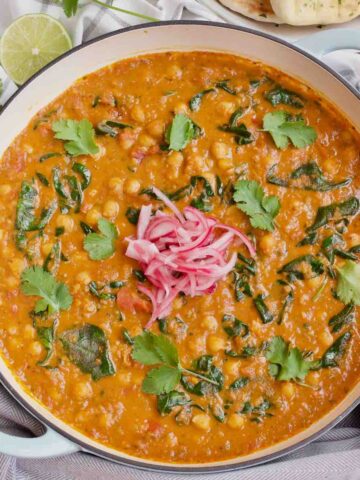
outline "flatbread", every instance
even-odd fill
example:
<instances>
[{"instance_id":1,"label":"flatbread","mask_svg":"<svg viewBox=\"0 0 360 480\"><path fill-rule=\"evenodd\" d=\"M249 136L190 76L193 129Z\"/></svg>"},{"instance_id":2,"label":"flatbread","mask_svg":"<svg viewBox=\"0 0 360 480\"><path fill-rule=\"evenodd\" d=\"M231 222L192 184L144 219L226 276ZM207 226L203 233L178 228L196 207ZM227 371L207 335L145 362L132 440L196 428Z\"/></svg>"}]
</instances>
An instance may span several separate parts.
<instances>
[{"instance_id":1,"label":"flatbread","mask_svg":"<svg viewBox=\"0 0 360 480\"><path fill-rule=\"evenodd\" d=\"M271 4L275 13L286 23L293 25L314 25L319 24L323 25L346 22L360 15L360 0L276 0L271 0Z\"/></svg>"},{"instance_id":2,"label":"flatbread","mask_svg":"<svg viewBox=\"0 0 360 480\"><path fill-rule=\"evenodd\" d=\"M247 17L254 19L258 21L276 23L285 23L274 12L270 0L220 0L218 1L228 8Z\"/></svg>"}]
</instances>

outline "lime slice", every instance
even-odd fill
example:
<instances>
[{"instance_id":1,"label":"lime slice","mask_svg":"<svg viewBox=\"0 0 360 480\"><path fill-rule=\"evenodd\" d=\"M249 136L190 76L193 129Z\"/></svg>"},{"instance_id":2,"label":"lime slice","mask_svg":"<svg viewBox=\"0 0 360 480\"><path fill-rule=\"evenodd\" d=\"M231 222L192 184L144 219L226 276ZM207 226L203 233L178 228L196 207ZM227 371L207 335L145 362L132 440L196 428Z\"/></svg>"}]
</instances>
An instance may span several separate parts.
<instances>
[{"instance_id":1,"label":"lime slice","mask_svg":"<svg viewBox=\"0 0 360 480\"><path fill-rule=\"evenodd\" d=\"M70 49L72 46L71 38L61 23L50 16L43 14L29 14L18 18L6 29L0 40L0 62L3 67L11 79L20 86L22 84L39 70L51 61Z\"/></svg>"}]
</instances>

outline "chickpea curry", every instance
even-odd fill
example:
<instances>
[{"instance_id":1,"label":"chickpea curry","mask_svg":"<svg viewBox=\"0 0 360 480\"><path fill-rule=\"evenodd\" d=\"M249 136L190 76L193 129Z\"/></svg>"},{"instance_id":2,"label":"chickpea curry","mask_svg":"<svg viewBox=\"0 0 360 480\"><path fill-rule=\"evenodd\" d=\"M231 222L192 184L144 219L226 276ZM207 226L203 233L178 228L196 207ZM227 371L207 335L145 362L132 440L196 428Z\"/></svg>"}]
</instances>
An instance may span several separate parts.
<instances>
[{"instance_id":1,"label":"chickpea curry","mask_svg":"<svg viewBox=\"0 0 360 480\"><path fill-rule=\"evenodd\" d=\"M263 449L302 431L336 406L360 379L360 338L357 312L360 300L359 136L354 127L326 101L307 86L270 67L235 56L208 52L171 52L138 57L118 62L80 79L51 104L38 113L4 153L0 167L0 243L2 253L0 287L0 352L23 387L60 419L100 443L138 457L176 463L192 463L224 460Z\"/></svg>"}]
</instances>

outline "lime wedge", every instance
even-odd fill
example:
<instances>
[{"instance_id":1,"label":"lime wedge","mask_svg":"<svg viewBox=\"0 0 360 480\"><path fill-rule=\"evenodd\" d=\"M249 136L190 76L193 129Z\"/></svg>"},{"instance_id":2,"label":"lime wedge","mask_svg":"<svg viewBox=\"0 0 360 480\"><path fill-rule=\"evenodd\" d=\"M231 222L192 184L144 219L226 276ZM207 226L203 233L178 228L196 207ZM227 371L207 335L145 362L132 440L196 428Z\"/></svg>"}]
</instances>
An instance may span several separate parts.
<instances>
[{"instance_id":1,"label":"lime wedge","mask_svg":"<svg viewBox=\"0 0 360 480\"><path fill-rule=\"evenodd\" d=\"M50 16L43 14L29 14L18 18L6 29L0 40L0 63L14 82L21 85L39 70L51 61L70 49L72 46L71 38L61 23Z\"/></svg>"}]
</instances>

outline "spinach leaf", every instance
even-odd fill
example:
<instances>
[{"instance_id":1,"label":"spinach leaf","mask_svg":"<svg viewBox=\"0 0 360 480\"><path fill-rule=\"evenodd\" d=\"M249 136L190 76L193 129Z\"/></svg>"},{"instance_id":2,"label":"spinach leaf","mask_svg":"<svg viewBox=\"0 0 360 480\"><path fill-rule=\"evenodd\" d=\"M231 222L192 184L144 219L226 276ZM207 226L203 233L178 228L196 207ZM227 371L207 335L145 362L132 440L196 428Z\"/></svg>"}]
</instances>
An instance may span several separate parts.
<instances>
[{"instance_id":1,"label":"spinach leaf","mask_svg":"<svg viewBox=\"0 0 360 480\"><path fill-rule=\"evenodd\" d=\"M22 181L21 187L17 204L16 215L16 220L15 225L17 230L23 231L27 231L31 230L34 223L35 217L35 212L36 204L38 196L38 192L36 188L31 183L27 181Z\"/></svg>"},{"instance_id":2,"label":"spinach leaf","mask_svg":"<svg viewBox=\"0 0 360 480\"><path fill-rule=\"evenodd\" d=\"M122 331L122 335L125 342L126 343L131 346L134 345L134 340L132 336L131 336L129 332L125 327Z\"/></svg>"},{"instance_id":3,"label":"spinach leaf","mask_svg":"<svg viewBox=\"0 0 360 480\"><path fill-rule=\"evenodd\" d=\"M191 98L189 102L189 106L191 111L198 111L200 108L202 100L205 95L215 91L214 87L209 89L203 90L203 91L196 94Z\"/></svg>"},{"instance_id":4,"label":"spinach leaf","mask_svg":"<svg viewBox=\"0 0 360 480\"><path fill-rule=\"evenodd\" d=\"M101 300L114 300L116 299L116 295L112 293L106 293L101 291L106 286L100 287L99 287L95 281L91 281L88 285L89 291L93 296Z\"/></svg>"},{"instance_id":5,"label":"spinach leaf","mask_svg":"<svg viewBox=\"0 0 360 480\"><path fill-rule=\"evenodd\" d=\"M350 198L340 203L333 203L319 208L315 217L313 224L307 228L307 232L311 233L315 231L324 226L328 225L330 221L335 218L336 213L342 217L348 217L356 215L358 213L360 206L359 200L355 197L350 197Z\"/></svg>"},{"instance_id":6,"label":"spinach leaf","mask_svg":"<svg viewBox=\"0 0 360 480\"><path fill-rule=\"evenodd\" d=\"M247 377L241 377L239 378L230 384L229 388L232 390L237 390L244 387L249 383L250 379Z\"/></svg>"},{"instance_id":7,"label":"spinach leaf","mask_svg":"<svg viewBox=\"0 0 360 480\"><path fill-rule=\"evenodd\" d=\"M50 184L47 178L46 177L46 176L39 172L36 172L36 176L41 183L46 187L48 187Z\"/></svg>"},{"instance_id":8,"label":"spinach leaf","mask_svg":"<svg viewBox=\"0 0 360 480\"><path fill-rule=\"evenodd\" d=\"M191 206L192 206L202 211L207 212L211 211L213 207L210 202L209 198L214 196L214 192L209 181L205 177L199 176L192 176L190 182L191 185L194 189L198 183L203 183L203 189L199 196L191 200Z\"/></svg>"},{"instance_id":9,"label":"spinach leaf","mask_svg":"<svg viewBox=\"0 0 360 480\"><path fill-rule=\"evenodd\" d=\"M103 121L97 124L95 131L97 135L108 135L113 138L117 136L119 132L119 129L132 128L133 128L133 126L129 124L115 121L107 120L108 121Z\"/></svg>"},{"instance_id":10,"label":"spinach leaf","mask_svg":"<svg viewBox=\"0 0 360 480\"><path fill-rule=\"evenodd\" d=\"M269 91L264 94L265 99L267 100L274 106L281 104L289 105L298 108L304 108L304 102L302 98L297 94L289 90L285 89L280 86L278 86L273 89Z\"/></svg>"},{"instance_id":11,"label":"spinach leaf","mask_svg":"<svg viewBox=\"0 0 360 480\"><path fill-rule=\"evenodd\" d=\"M334 246L339 245L344 245L344 242L342 238L339 234L335 233L327 237L322 241L321 248L322 252L327 259L329 260L330 264L334 263L335 256L338 251L340 251Z\"/></svg>"},{"instance_id":12,"label":"spinach leaf","mask_svg":"<svg viewBox=\"0 0 360 480\"><path fill-rule=\"evenodd\" d=\"M249 336L249 328L247 324L238 319L233 315L226 314L223 316L222 325L223 329L227 334L231 338L239 336L243 338Z\"/></svg>"},{"instance_id":13,"label":"spinach leaf","mask_svg":"<svg viewBox=\"0 0 360 480\"><path fill-rule=\"evenodd\" d=\"M347 345L351 338L351 332L346 332L337 339L335 341L326 351L322 357L320 361L320 368L336 367L338 366L338 362L344 353Z\"/></svg>"},{"instance_id":14,"label":"spinach leaf","mask_svg":"<svg viewBox=\"0 0 360 480\"><path fill-rule=\"evenodd\" d=\"M240 118L244 115L244 110L241 106L232 114L229 120L229 123L223 125L217 128L222 131L234 134L236 143L240 145L246 145L251 143L255 140L253 136L244 123L239 124Z\"/></svg>"},{"instance_id":15,"label":"spinach leaf","mask_svg":"<svg viewBox=\"0 0 360 480\"><path fill-rule=\"evenodd\" d=\"M43 270L52 273L54 276L57 272L60 264L61 256L61 242L58 240L52 247L51 251L50 252L47 256L43 264ZM52 262L52 267L51 265Z\"/></svg>"},{"instance_id":16,"label":"spinach leaf","mask_svg":"<svg viewBox=\"0 0 360 480\"><path fill-rule=\"evenodd\" d=\"M239 413L252 415L253 416L249 419L252 421L258 423L262 423L263 419L267 417L273 417L273 414L267 411L273 407L273 405L274 404L270 403L266 398L262 403L256 406L250 405L252 404L248 401L244 403L243 408Z\"/></svg>"},{"instance_id":17,"label":"spinach leaf","mask_svg":"<svg viewBox=\"0 0 360 480\"><path fill-rule=\"evenodd\" d=\"M225 355L226 355L233 358L248 358L255 355L257 348L249 345L246 346L242 348L244 349L239 353L233 350L225 350Z\"/></svg>"},{"instance_id":18,"label":"spinach leaf","mask_svg":"<svg viewBox=\"0 0 360 480\"><path fill-rule=\"evenodd\" d=\"M293 288L290 283L289 283L281 279L276 282L281 285L282 285L288 290L282 306L279 313L278 317L277 322L280 325L283 321L288 311L289 307L292 303L294 300L294 293Z\"/></svg>"},{"instance_id":19,"label":"spinach leaf","mask_svg":"<svg viewBox=\"0 0 360 480\"><path fill-rule=\"evenodd\" d=\"M230 94L235 96L237 94L236 90L230 87L229 84L230 79L226 79L216 83L214 87L219 88Z\"/></svg>"},{"instance_id":20,"label":"spinach leaf","mask_svg":"<svg viewBox=\"0 0 360 480\"><path fill-rule=\"evenodd\" d=\"M164 393L157 396L157 409L160 414L163 415L169 414L175 407L180 406L189 405L190 401L189 397L185 393L173 390L168 393Z\"/></svg>"},{"instance_id":21,"label":"spinach leaf","mask_svg":"<svg viewBox=\"0 0 360 480\"><path fill-rule=\"evenodd\" d=\"M199 396L204 396L213 394L222 390L224 383L224 377L220 369L212 364L212 357L208 355L201 356L194 363L195 370L187 370L187 372L181 376L181 384L188 392ZM207 379L212 381L212 384L205 380L201 380L194 384L190 382L187 376L193 372L201 372L202 376Z\"/></svg>"},{"instance_id":22,"label":"spinach leaf","mask_svg":"<svg viewBox=\"0 0 360 480\"><path fill-rule=\"evenodd\" d=\"M263 294L258 294L253 300L254 305L258 312L264 324L272 322L274 319L274 317L265 303L265 295Z\"/></svg>"},{"instance_id":23,"label":"spinach leaf","mask_svg":"<svg viewBox=\"0 0 360 480\"><path fill-rule=\"evenodd\" d=\"M48 153L43 155L39 157L39 162L42 163L48 159L56 157L58 157L62 156L62 154L57 152L50 152Z\"/></svg>"},{"instance_id":24,"label":"spinach leaf","mask_svg":"<svg viewBox=\"0 0 360 480\"><path fill-rule=\"evenodd\" d=\"M309 162L302 165L297 168L290 174L288 178L283 179L278 177L273 173L277 166L278 165L273 165L269 170L266 178L268 183L274 184L278 186L304 190L326 192L349 185L352 181L351 177L338 182L331 182L326 179L320 167L314 162ZM305 176L305 181L302 185L297 181Z\"/></svg>"},{"instance_id":25,"label":"spinach leaf","mask_svg":"<svg viewBox=\"0 0 360 480\"><path fill-rule=\"evenodd\" d=\"M108 342L102 329L95 325L90 324L86 324L80 327L65 331L60 336L60 340L67 355L72 363L79 367L82 372L91 374L93 380L97 381L103 377L115 374L115 367L111 358Z\"/></svg>"},{"instance_id":26,"label":"spinach leaf","mask_svg":"<svg viewBox=\"0 0 360 480\"><path fill-rule=\"evenodd\" d=\"M132 207L128 207L128 208L125 214L126 217L129 222L134 225L137 225L140 213L140 209Z\"/></svg>"},{"instance_id":27,"label":"spinach leaf","mask_svg":"<svg viewBox=\"0 0 360 480\"><path fill-rule=\"evenodd\" d=\"M91 233L95 233L95 230L90 226L84 222L82 221L80 221L80 226L83 231L85 235L87 235Z\"/></svg>"},{"instance_id":28,"label":"spinach leaf","mask_svg":"<svg viewBox=\"0 0 360 480\"><path fill-rule=\"evenodd\" d=\"M332 328L331 332L335 333L339 332L343 327L351 323L355 320L355 308L353 304L349 304L344 307L339 313L330 318L328 325Z\"/></svg>"},{"instance_id":29,"label":"spinach leaf","mask_svg":"<svg viewBox=\"0 0 360 480\"><path fill-rule=\"evenodd\" d=\"M288 273L290 282L294 278L302 280L316 276L321 275L324 271L324 265L316 256L309 254L307 255L303 255L296 258L286 264L280 269L279 268L278 273Z\"/></svg>"},{"instance_id":30,"label":"spinach leaf","mask_svg":"<svg viewBox=\"0 0 360 480\"><path fill-rule=\"evenodd\" d=\"M72 169L74 172L79 173L82 178L81 188L84 190L90 185L92 176L90 171L86 166L78 162L73 164Z\"/></svg>"}]
</instances>

